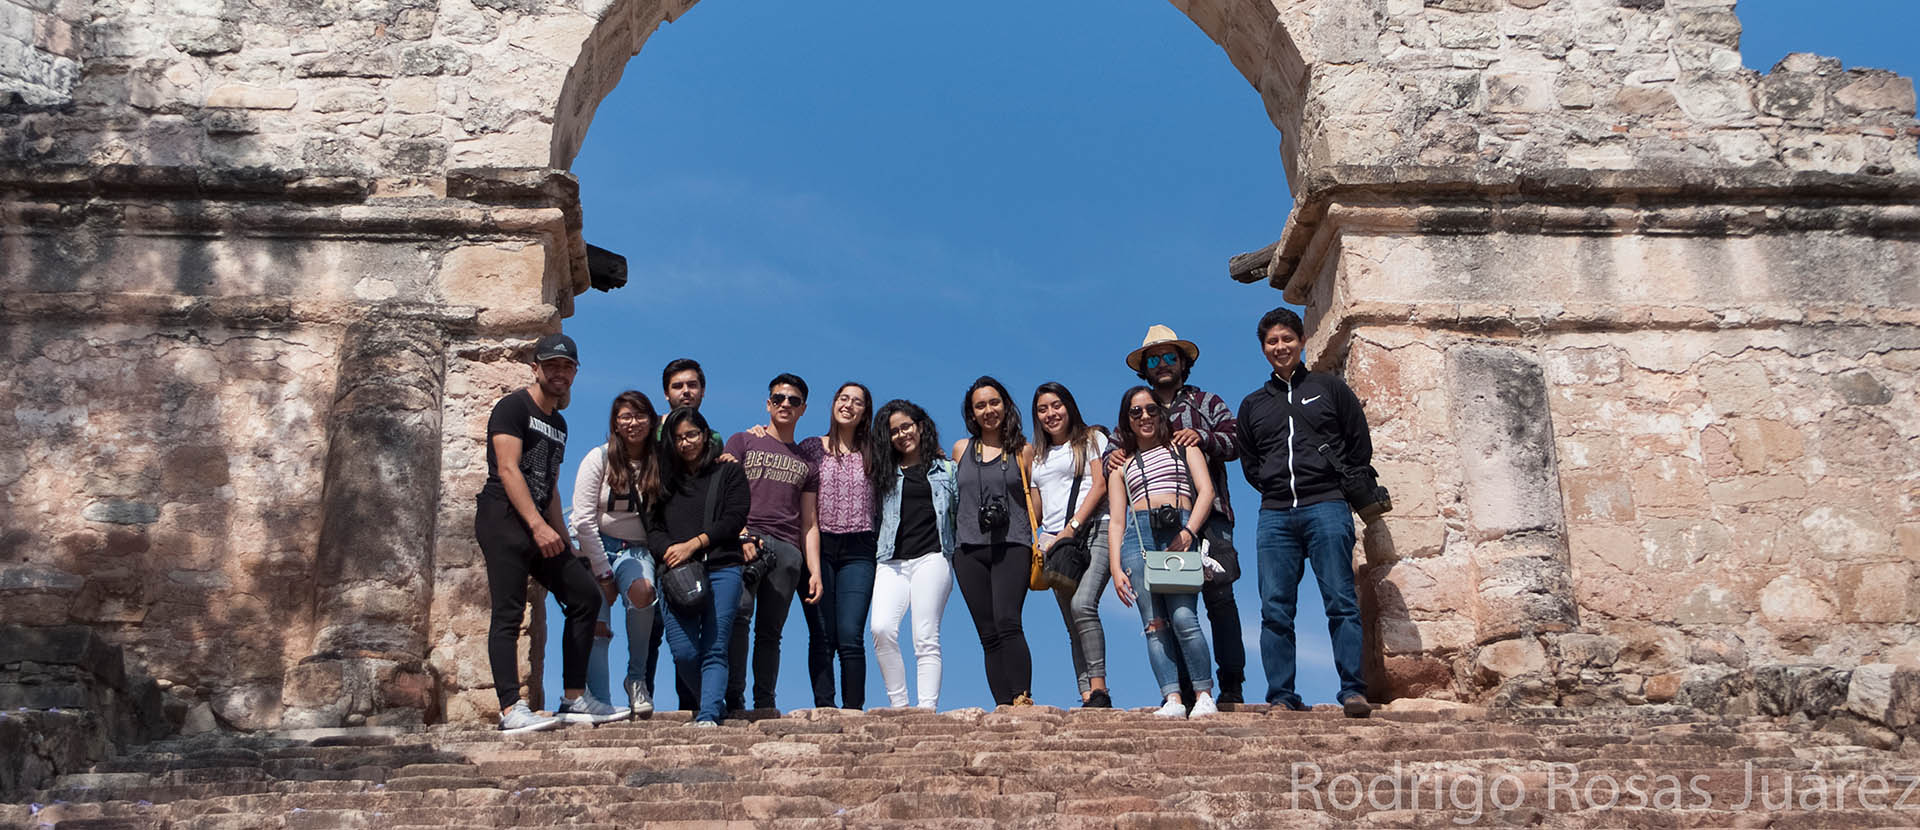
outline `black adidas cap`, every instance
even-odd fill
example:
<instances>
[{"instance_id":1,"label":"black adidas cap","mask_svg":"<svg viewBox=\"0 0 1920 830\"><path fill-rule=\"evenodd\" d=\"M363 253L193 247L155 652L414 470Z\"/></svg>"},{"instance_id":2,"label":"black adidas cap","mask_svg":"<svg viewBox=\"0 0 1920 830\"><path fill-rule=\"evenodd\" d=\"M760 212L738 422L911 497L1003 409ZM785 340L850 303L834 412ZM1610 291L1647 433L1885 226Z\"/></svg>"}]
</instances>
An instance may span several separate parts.
<instances>
[{"instance_id":1,"label":"black adidas cap","mask_svg":"<svg viewBox=\"0 0 1920 830\"><path fill-rule=\"evenodd\" d=\"M579 363L579 355L577 346L573 339L563 334L555 333L544 336L536 343L533 355L534 362L542 362L550 359L563 358Z\"/></svg>"}]
</instances>

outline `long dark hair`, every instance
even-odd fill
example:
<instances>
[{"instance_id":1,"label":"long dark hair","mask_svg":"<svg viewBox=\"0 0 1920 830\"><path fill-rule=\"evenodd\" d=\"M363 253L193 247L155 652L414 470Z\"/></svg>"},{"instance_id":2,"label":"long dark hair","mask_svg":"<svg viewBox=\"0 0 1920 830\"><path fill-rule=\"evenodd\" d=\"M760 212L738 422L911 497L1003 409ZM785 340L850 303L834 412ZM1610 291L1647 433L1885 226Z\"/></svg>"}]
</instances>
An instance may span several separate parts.
<instances>
[{"instance_id":1,"label":"long dark hair","mask_svg":"<svg viewBox=\"0 0 1920 830\"><path fill-rule=\"evenodd\" d=\"M858 389L863 399L861 419L853 424L853 434L851 450L862 458L866 474L871 476L873 471L873 398L870 390L863 384L852 381L845 381L836 389L835 399L848 388ZM836 430L832 408L835 402L829 402L828 430L822 443L829 451Z\"/></svg>"},{"instance_id":2,"label":"long dark hair","mask_svg":"<svg viewBox=\"0 0 1920 830\"><path fill-rule=\"evenodd\" d=\"M658 462L654 454L655 430L659 417L649 398L643 393L636 390L628 390L619 394L612 403L609 418L609 434L606 454L607 464L607 483L612 493L623 493L632 487L648 501L656 500L661 492ZM648 417L650 427L644 431L639 452L630 455L624 439L617 432L617 419L622 409L631 407Z\"/></svg>"},{"instance_id":3,"label":"long dark hair","mask_svg":"<svg viewBox=\"0 0 1920 830\"><path fill-rule=\"evenodd\" d=\"M1116 422L1118 425L1114 436L1117 444L1130 455L1138 453L1138 437L1135 433L1129 413L1130 401L1138 394L1144 392L1153 397L1150 387L1143 385L1137 385L1128 389L1121 398ZM1162 444L1167 444L1171 437L1171 426L1166 407L1160 404L1155 398L1153 404L1160 407L1159 413L1155 418L1158 434Z\"/></svg>"},{"instance_id":4,"label":"long dark hair","mask_svg":"<svg viewBox=\"0 0 1920 830\"><path fill-rule=\"evenodd\" d=\"M983 437L981 429L972 412L972 397L980 388L991 388L999 394L1006 410L998 436L1003 451L1017 458L1026 445L1026 440L1021 423L1021 413L1005 387L997 380L990 376L981 376L969 386L963 400L963 421L971 437L977 440Z\"/></svg>"},{"instance_id":5,"label":"long dark hair","mask_svg":"<svg viewBox=\"0 0 1920 830\"><path fill-rule=\"evenodd\" d=\"M678 407L666 416L661 431L662 440L658 442L657 453L663 490L670 492L678 488L686 478L713 463L721 451L712 438L712 432L707 422L697 409L690 407ZM688 421L699 429L705 446L702 455L692 467L683 462L677 450L677 428Z\"/></svg>"},{"instance_id":6,"label":"long dark hair","mask_svg":"<svg viewBox=\"0 0 1920 830\"><path fill-rule=\"evenodd\" d=\"M906 414L916 425L920 434L920 449L918 467L929 467L934 460L945 458L935 424L923 408L907 400L895 399L884 404L873 418L870 475L876 506L884 501L895 485L895 470L900 463L891 439L889 423L894 414Z\"/></svg>"},{"instance_id":7,"label":"long dark hair","mask_svg":"<svg viewBox=\"0 0 1920 830\"><path fill-rule=\"evenodd\" d=\"M1060 399L1066 411L1067 421L1067 446L1072 447L1074 469L1079 470L1084 464L1093 447L1092 431L1085 422L1073 396L1062 383L1048 381L1036 388L1032 398L1031 407L1035 436L1035 459L1043 459L1053 446L1052 437L1041 424L1038 412L1041 395L1052 394Z\"/></svg>"}]
</instances>

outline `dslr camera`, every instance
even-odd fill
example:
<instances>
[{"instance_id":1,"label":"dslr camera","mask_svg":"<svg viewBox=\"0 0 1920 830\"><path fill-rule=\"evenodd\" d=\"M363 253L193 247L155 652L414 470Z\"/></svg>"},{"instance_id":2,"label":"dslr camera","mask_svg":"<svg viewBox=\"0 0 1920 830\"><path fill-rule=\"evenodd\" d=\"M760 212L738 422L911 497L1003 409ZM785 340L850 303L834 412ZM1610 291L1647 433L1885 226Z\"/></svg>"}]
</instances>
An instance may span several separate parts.
<instances>
[{"instance_id":1,"label":"dslr camera","mask_svg":"<svg viewBox=\"0 0 1920 830\"><path fill-rule=\"evenodd\" d=\"M1009 524L1009 513L1002 496L994 495L984 500L978 512L977 518L979 527L982 533L990 535L1005 531Z\"/></svg>"},{"instance_id":2,"label":"dslr camera","mask_svg":"<svg viewBox=\"0 0 1920 830\"><path fill-rule=\"evenodd\" d=\"M1182 519L1177 508L1172 505L1163 505L1152 508L1149 514L1150 523L1153 530L1158 531L1176 530L1182 526Z\"/></svg>"}]
</instances>

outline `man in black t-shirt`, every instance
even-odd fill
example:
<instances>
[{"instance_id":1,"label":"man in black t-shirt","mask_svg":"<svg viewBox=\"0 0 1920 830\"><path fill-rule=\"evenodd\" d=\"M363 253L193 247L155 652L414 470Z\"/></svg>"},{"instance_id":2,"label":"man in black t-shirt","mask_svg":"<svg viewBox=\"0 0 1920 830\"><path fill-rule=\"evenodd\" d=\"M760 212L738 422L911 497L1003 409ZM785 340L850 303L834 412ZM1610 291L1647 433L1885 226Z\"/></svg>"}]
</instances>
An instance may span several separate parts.
<instances>
[{"instance_id":1,"label":"man in black t-shirt","mask_svg":"<svg viewBox=\"0 0 1920 830\"><path fill-rule=\"evenodd\" d=\"M571 549L555 489L564 454L567 426L559 411L565 407L578 365L578 349L569 336L554 334L541 338L534 349L533 384L504 397L494 407L488 422L486 451L488 478L476 500L475 532L486 566L492 606L488 643L489 660L501 708L500 730L513 733L551 729L565 722L599 723L627 718L629 712L596 700L584 690L587 663L602 597L587 566ZM520 697L517 649L519 630L524 618L529 576L555 596L565 615L562 652L564 698L555 718L535 714Z\"/></svg>"}]
</instances>

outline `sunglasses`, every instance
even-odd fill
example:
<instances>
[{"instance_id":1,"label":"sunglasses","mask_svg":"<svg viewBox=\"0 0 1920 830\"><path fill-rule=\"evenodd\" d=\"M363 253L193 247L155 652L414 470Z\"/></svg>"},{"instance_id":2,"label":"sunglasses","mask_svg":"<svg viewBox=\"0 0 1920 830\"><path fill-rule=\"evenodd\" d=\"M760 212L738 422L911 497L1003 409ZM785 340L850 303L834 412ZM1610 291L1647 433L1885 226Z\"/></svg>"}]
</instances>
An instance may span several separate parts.
<instances>
[{"instance_id":1,"label":"sunglasses","mask_svg":"<svg viewBox=\"0 0 1920 830\"><path fill-rule=\"evenodd\" d=\"M1176 367L1181 363L1181 357L1177 352L1159 355L1149 356L1144 359L1143 364L1145 369L1153 369L1161 366Z\"/></svg>"},{"instance_id":2,"label":"sunglasses","mask_svg":"<svg viewBox=\"0 0 1920 830\"><path fill-rule=\"evenodd\" d=\"M777 406L787 405L797 407L805 405L805 399L803 396L781 393L774 393L769 396L769 401L770 405Z\"/></svg>"},{"instance_id":3,"label":"sunglasses","mask_svg":"<svg viewBox=\"0 0 1920 830\"><path fill-rule=\"evenodd\" d=\"M1143 417L1158 417L1163 411L1163 407L1158 404L1150 404L1139 406L1133 406L1128 409L1128 414L1131 419L1139 419Z\"/></svg>"}]
</instances>

